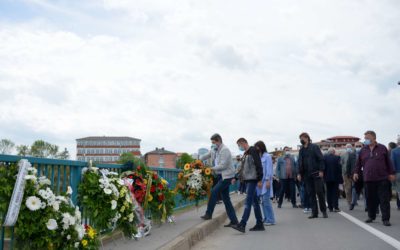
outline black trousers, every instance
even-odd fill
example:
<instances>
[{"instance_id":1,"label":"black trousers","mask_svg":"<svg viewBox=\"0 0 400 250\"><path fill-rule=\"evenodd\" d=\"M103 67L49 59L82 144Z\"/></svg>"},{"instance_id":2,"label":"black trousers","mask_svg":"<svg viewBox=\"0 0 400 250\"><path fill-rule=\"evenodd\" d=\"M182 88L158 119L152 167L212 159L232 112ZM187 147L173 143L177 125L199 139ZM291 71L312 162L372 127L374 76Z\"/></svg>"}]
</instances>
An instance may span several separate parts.
<instances>
[{"instance_id":1,"label":"black trousers","mask_svg":"<svg viewBox=\"0 0 400 250\"><path fill-rule=\"evenodd\" d=\"M389 188L390 184L389 180L381 180L383 181L365 182L365 189L367 198L367 202L368 214L369 218L375 220L378 207L379 204L382 215L382 221L390 221L390 202L391 194Z\"/></svg>"},{"instance_id":2,"label":"black trousers","mask_svg":"<svg viewBox=\"0 0 400 250\"><path fill-rule=\"evenodd\" d=\"M339 183L335 182L326 182L327 192L327 198L328 208L331 210L340 208L339 207L339 195L338 197L339 191Z\"/></svg>"},{"instance_id":3,"label":"black trousers","mask_svg":"<svg viewBox=\"0 0 400 250\"><path fill-rule=\"evenodd\" d=\"M313 215L316 216L318 215L318 211L317 196L318 196L319 207L322 213L326 213L325 192L324 183L322 178L316 177L310 177L305 180L306 185L306 191L308 192Z\"/></svg>"},{"instance_id":4,"label":"black trousers","mask_svg":"<svg viewBox=\"0 0 400 250\"><path fill-rule=\"evenodd\" d=\"M281 182L281 188L279 194L279 199L278 204L281 205L282 205L283 201L283 198L287 190L289 190L290 197L292 205L295 206L296 204L296 197L295 180L293 179L281 179L280 184Z\"/></svg>"}]
</instances>

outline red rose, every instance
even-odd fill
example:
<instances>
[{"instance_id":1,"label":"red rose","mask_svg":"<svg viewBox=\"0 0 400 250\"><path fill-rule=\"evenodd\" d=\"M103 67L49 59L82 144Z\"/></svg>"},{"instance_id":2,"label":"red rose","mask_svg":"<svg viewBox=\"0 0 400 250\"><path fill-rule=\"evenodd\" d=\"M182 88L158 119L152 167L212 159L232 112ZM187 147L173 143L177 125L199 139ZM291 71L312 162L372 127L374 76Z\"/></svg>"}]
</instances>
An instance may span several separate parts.
<instances>
[{"instance_id":1,"label":"red rose","mask_svg":"<svg viewBox=\"0 0 400 250\"><path fill-rule=\"evenodd\" d=\"M161 202L165 200L165 198L164 193L163 195L162 193L158 195L158 198L160 202Z\"/></svg>"},{"instance_id":2,"label":"red rose","mask_svg":"<svg viewBox=\"0 0 400 250\"><path fill-rule=\"evenodd\" d=\"M164 188L162 184L160 184L162 183L158 184L158 188L159 190L163 190L163 188Z\"/></svg>"},{"instance_id":3,"label":"red rose","mask_svg":"<svg viewBox=\"0 0 400 250\"><path fill-rule=\"evenodd\" d=\"M157 174L154 174L153 177L154 180L157 180L158 178Z\"/></svg>"},{"instance_id":4,"label":"red rose","mask_svg":"<svg viewBox=\"0 0 400 250\"><path fill-rule=\"evenodd\" d=\"M133 175L129 175L128 177L129 179L133 179Z\"/></svg>"},{"instance_id":5,"label":"red rose","mask_svg":"<svg viewBox=\"0 0 400 250\"><path fill-rule=\"evenodd\" d=\"M150 191L152 193L154 193L156 191L156 187L153 185L152 184Z\"/></svg>"}]
</instances>

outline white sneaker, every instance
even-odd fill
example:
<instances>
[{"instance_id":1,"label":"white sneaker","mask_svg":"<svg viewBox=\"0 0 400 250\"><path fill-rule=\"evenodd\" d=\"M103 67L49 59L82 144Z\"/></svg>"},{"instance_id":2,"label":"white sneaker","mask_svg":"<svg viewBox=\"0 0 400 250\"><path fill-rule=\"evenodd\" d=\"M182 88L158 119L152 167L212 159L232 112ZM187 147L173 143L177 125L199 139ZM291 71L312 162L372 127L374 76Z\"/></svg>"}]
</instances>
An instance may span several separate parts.
<instances>
[{"instance_id":1,"label":"white sneaker","mask_svg":"<svg viewBox=\"0 0 400 250\"><path fill-rule=\"evenodd\" d=\"M274 223L268 223L264 222L264 226L273 226L276 224Z\"/></svg>"},{"instance_id":2,"label":"white sneaker","mask_svg":"<svg viewBox=\"0 0 400 250\"><path fill-rule=\"evenodd\" d=\"M305 209L302 211L306 214L311 213L311 209Z\"/></svg>"}]
</instances>

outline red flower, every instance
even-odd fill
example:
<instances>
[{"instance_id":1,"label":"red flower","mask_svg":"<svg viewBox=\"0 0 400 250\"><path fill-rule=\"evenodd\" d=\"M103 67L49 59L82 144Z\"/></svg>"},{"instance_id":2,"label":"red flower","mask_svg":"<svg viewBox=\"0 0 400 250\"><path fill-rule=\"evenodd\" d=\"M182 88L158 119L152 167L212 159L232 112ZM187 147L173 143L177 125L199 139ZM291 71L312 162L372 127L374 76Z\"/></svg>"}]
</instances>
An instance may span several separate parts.
<instances>
[{"instance_id":1,"label":"red flower","mask_svg":"<svg viewBox=\"0 0 400 250\"><path fill-rule=\"evenodd\" d=\"M150 191L152 193L154 193L156 191L156 187L153 185L152 184Z\"/></svg>"},{"instance_id":2,"label":"red flower","mask_svg":"<svg viewBox=\"0 0 400 250\"><path fill-rule=\"evenodd\" d=\"M162 184L160 184L162 183L158 184L158 188L159 190L163 190L163 188L164 188Z\"/></svg>"},{"instance_id":3,"label":"red flower","mask_svg":"<svg viewBox=\"0 0 400 250\"><path fill-rule=\"evenodd\" d=\"M161 202L165 200L165 198L164 194L160 193L158 196L159 201Z\"/></svg>"},{"instance_id":4,"label":"red flower","mask_svg":"<svg viewBox=\"0 0 400 250\"><path fill-rule=\"evenodd\" d=\"M89 225L85 224L84 226L85 230L88 230L90 228Z\"/></svg>"},{"instance_id":5,"label":"red flower","mask_svg":"<svg viewBox=\"0 0 400 250\"><path fill-rule=\"evenodd\" d=\"M141 169L140 165L139 167L138 165L137 170L140 171Z\"/></svg>"},{"instance_id":6,"label":"red flower","mask_svg":"<svg viewBox=\"0 0 400 250\"><path fill-rule=\"evenodd\" d=\"M153 179L156 180L158 179L158 175L157 174L153 174Z\"/></svg>"},{"instance_id":7,"label":"red flower","mask_svg":"<svg viewBox=\"0 0 400 250\"><path fill-rule=\"evenodd\" d=\"M129 179L133 179L133 175L129 175L128 177Z\"/></svg>"}]
</instances>

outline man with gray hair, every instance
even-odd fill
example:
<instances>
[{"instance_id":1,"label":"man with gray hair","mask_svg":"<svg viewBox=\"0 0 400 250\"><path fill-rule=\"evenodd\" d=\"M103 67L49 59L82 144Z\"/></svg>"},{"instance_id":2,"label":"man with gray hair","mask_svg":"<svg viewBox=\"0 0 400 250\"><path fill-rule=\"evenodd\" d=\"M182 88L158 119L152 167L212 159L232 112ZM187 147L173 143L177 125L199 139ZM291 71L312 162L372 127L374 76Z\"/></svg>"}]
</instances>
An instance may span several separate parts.
<instances>
[{"instance_id":1,"label":"man with gray hair","mask_svg":"<svg viewBox=\"0 0 400 250\"><path fill-rule=\"evenodd\" d=\"M393 163L396 173L396 179L394 182L395 185L394 186L397 193L397 206L400 211L400 200L399 202L400 194L400 136L399 134L397 141L397 143L398 147L394 148L391 152L391 159Z\"/></svg>"},{"instance_id":2,"label":"man with gray hair","mask_svg":"<svg viewBox=\"0 0 400 250\"><path fill-rule=\"evenodd\" d=\"M336 153L335 149L331 147L328 151L328 154L324 156L325 169L324 174L324 178L326 183L327 191L327 199L328 207L330 212L340 212L338 199L339 189L339 183L343 183L342 176L342 168L340 162L341 160L339 156L335 155Z\"/></svg>"},{"instance_id":3,"label":"man with gray hair","mask_svg":"<svg viewBox=\"0 0 400 250\"><path fill-rule=\"evenodd\" d=\"M343 184L346 197L350 210L354 209L355 202L353 205L352 188L353 184L352 177L352 173L354 170L356 162L356 153L351 144L347 144L345 148L346 152L342 155L341 160L343 179Z\"/></svg>"}]
</instances>

